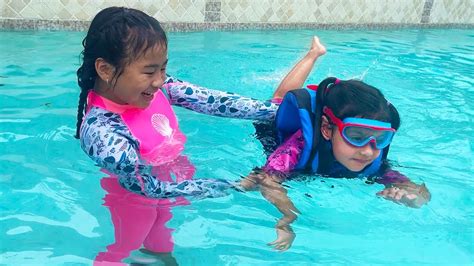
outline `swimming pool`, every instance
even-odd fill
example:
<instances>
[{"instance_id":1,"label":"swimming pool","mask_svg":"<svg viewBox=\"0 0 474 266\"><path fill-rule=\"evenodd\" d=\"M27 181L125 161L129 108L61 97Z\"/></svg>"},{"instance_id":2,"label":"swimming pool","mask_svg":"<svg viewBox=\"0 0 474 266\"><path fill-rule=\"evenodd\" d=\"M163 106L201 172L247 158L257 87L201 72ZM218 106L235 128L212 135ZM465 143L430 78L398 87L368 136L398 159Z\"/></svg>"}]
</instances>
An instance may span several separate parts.
<instances>
[{"instance_id":1,"label":"swimming pool","mask_svg":"<svg viewBox=\"0 0 474 266\"><path fill-rule=\"evenodd\" d=\"M329 51L319 62L309 81L314 83L331 74L343 78L363 77L366 82L380 88L401 113L403 125L394 140L389 157L396 162L396 168L418 182L425 182L432 192L432 201L421 209L410 209L378 198L374 195L382 187L357 180L315 178L305 182L289 181L289 195L303 214L292 226L297 236L292 248L284 253L275 252L264 244L275 239L273 226L279 212L258 193L235 193L223 198L195 201L190 205L173 208L173 218L167 225L174 229L175 258L180 265L274 265L290 263L297 265L314 264L401 264L405 265L434 264L471 264L474 260L473 160L474 134L474 31L469 29L407 29L403 30L347 30L343 31L317 30L169 33L170 44L168 73L199 85L226 90L261 99L268 98L283 76L309 45L311 36L317 34ZM91 264L94 257L114 241L114 231L108 209L102 205L105 193L100 186L101 173L80 149L78 141L74 139L78 90L75 73L78 66L83 32L0 32L0 135L1 229L0 264L83 265ZM253 126L249 121L215 118L175 108L183 130L188 137L186 151L197 168L197 177L236 179L265 162L261 145L253 136ZM153 261L153 257L134 251L128 260Z\"/></svg>"}]
</instances>

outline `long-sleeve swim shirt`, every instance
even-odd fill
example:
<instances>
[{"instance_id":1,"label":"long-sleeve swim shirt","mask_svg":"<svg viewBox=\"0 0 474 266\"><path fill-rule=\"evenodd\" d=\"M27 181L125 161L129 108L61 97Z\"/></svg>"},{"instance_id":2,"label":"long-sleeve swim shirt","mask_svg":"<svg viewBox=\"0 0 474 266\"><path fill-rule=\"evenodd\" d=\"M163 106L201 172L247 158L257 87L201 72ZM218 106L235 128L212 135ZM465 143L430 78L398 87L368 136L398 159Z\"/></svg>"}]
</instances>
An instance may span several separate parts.
<instances>
[{"instance_id":1,"label":"long-sleeve swim shirt","mask_svg":"<svg viewBox=\"0 0 474 266\"><path fill-rule=\"evenodd\" d=\"M139 142L132 134L122 119L118 114L96 107L92 107L85 116L81 127L80 136L81 147L92 160L100 167L117 177L120 184L129 191L153 198L166 198L182 196L216 197L222 195L226 189L234 186L233 182L216 179L193 179L174 182L162 181L159 176L152 175L152 166L147 164L140 158L139 147ZM217 116L257 120L270 120L274 118L279 105L270 101L261 101L232 93L209 89L180 81L172 77L168 77L165 83L166 92L172 105L180 106L200 113Z\"/></svg>"}]
</instances>

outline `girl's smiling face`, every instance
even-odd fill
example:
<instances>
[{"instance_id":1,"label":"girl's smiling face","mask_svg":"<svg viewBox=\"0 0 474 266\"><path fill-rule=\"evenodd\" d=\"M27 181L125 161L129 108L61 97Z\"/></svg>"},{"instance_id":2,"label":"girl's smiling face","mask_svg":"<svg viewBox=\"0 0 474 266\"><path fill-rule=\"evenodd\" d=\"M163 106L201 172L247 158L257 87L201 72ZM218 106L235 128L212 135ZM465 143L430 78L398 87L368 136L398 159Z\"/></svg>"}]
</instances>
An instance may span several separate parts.
<instances>
[{"instance_id":1,"label":"girl's smiling face","mask_svg":"<svg viewBox=\"0 0 474 266\"><path fill-rule=\"evenodd\" d=\"M162 86L166 78L166 68L168 60L166 46L161 45L157 45L144 52L141 56L124 67L122 73L114 73L118 70L109 64L110 71L105 67L101 66L107 73L103 76L99 74L105 82L102 86L99 86L98 93L104 97L118 104L126 104L141 108L147 108L153 99L154 95ZM98 74L101 70L101 67L96 61L96 67Z\"/></svg>"}]
</instances>

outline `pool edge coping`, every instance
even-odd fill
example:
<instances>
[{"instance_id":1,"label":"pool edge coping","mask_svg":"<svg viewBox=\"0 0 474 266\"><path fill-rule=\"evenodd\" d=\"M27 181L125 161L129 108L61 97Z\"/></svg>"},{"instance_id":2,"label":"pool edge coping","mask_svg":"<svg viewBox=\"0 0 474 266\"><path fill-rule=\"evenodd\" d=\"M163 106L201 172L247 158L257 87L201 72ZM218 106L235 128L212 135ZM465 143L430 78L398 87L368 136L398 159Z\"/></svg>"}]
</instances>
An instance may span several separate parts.
<instances>
[{"instance_id":1,"label":"pool edge coping","mask_svg":"<svg viewBox=\"0 0 474 266\"><path fill-rule=\"evenodd\" d=\"M474 29L474 24L466 23L337 23L333 24L323 23L213 23L205 22L201 23L189 22L162 22L161 24L167 32L182 32L205 31L221 31L244 30L278 30L301 29L331 29L335 30L354 29L392 29L415 28L459 28ZM72 31L86 31L90 25L90 21L69 20L54 20L32 19L10 19L0 18L0 30L39 30L53 31L57 30Z\"/></svg>"}]
</instances>

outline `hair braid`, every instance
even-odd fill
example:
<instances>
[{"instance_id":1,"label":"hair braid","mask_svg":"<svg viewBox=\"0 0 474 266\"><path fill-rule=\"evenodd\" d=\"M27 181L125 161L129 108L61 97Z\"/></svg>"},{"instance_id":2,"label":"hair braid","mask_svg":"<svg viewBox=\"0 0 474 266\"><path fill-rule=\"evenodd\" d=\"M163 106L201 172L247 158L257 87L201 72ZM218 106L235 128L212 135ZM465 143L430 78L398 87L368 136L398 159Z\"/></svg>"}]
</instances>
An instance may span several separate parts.
<instances>
[{"instance_id":1,"label":"hair braid","mask_svg":"<svg viewBox=\"0 0 474 266\"><path fill-rule=\"evenodd\" d=\"M78 139L80 138L80 129L82 122L82 121L84 114L84 110L86 107L86 102L88 91L88 90L81 89L80 95L79 98L78 109L77 116L76 131L75 138Z\"/></svg>"}]
</instances>

